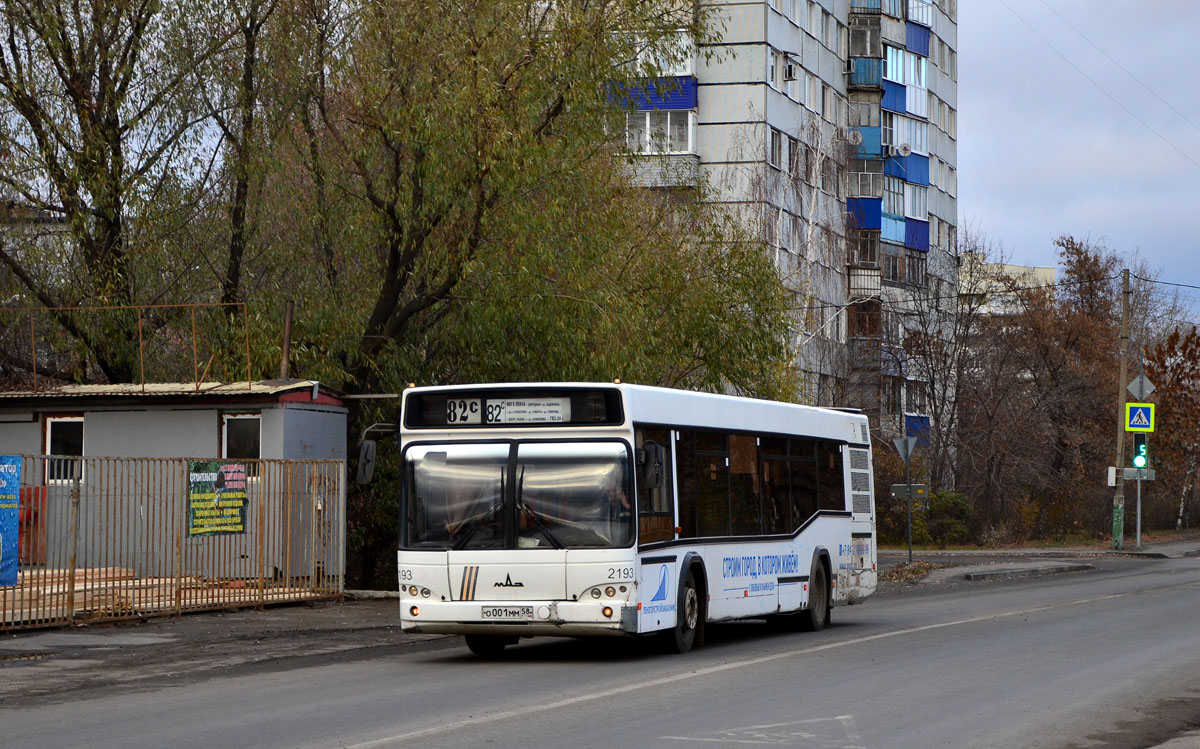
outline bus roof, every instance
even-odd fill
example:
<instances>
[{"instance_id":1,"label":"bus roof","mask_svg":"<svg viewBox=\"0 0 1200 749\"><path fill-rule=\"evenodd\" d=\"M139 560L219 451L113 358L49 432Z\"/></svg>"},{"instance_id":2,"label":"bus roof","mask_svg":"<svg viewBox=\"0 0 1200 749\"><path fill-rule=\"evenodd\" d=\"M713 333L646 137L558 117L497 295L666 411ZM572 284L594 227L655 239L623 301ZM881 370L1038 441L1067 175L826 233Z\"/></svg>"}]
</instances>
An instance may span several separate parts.
<instances>
[{"instance_id":1,"label":"bus roof","mask_svg":"<svg viewBox=\"0 0 1200 749\"><path fill-rule=\"evenodd\" d=\"M489 383L409 388L404 394L464 391L512 391L618 390L622 395L625 422L783 434L798 434L869 445L868 417L859 413L745 397L624 383L548 382L528 383Z\"/></svg>"}]
</instances>

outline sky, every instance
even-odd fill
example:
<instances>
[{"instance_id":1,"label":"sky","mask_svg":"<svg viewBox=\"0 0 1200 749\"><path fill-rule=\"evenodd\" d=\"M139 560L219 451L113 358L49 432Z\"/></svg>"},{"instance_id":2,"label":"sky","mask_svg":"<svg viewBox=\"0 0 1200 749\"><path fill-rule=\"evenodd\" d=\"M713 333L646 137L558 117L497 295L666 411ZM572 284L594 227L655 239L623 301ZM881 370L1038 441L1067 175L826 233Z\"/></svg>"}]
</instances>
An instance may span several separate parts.
<instances>
[{"instance_id":1,"label":"sky","mask_svg":"<svg viewBox=\"0 0 1200 749\"><path fill-rule=\"evenodd\" d=\"M959 0L958 37L958 161L960 222L1002 247L1009 263L1055 266L1054 237L1064 234L1087 239L1144 261L1162 280L1200 286L1200 88L1193 71L1200 46L1200 0ZM1184 296L1200 301L1200 290L1180 289Z\"/></svg>"}]
</instances>

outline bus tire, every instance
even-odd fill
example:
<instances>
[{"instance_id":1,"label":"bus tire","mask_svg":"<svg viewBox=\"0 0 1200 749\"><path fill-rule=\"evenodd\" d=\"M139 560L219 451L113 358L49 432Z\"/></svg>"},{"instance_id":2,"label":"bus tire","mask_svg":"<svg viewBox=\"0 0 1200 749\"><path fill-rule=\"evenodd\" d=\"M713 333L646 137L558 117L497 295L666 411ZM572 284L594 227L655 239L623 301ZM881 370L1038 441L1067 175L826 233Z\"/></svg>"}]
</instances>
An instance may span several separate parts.
<instances>
[{"instance_id":1,"label":"bus tire","mask_svg":"<svg viewBox=\"0 0 1200 749\"><path fill-rule=\"evenodd\" d=\"M680 592L676 626L671 631L668 643L672 652L683 654L689 651L696 645L703 643L703 635L704 617L702 595L697 585L693 571L689 569Z\"/></svg>"},{"instance_id":2,"label":"bus tire","mask_svg":"<svg viewBox=\"0 0 1200 749\"><path fill-rule=\"evenodd\" d=\"M822 630L828 622L830 609L828 577L823 563L818 559L814 563L809 582L809 600L807 608L800 613L800 628L805 631L813 632Z\"/></svg>"},{"instance_id":3,"label":"bus tire","mask_svg":"<svg viewBox=\"0 0 1200 749\"><path fill-rule=\"evenodd\" d=\"M486 657L495 657L501 654L507 645L515 643L516 638L494 635L467 634L465 638L468 649L476 655Z\"/></svg>"}]
</instances>

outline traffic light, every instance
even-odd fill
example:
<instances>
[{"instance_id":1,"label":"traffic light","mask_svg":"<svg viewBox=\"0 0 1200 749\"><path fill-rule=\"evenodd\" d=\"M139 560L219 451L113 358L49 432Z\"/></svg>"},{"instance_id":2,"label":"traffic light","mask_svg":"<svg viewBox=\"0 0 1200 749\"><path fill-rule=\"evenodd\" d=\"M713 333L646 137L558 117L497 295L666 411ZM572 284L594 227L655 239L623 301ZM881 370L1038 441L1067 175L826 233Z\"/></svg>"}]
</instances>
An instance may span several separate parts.
<instances>
[{"instance_id":1,"label":"traffic light","mask_svg":"<svg viewBox=\"0 0 1200 749\"><path fill-rule=\"evenodd\" d=\"M1135 468L1142 469L1149 467L1149 459L1147 433L1134 433L1134 450L1132 456L1132 464Z\"/></svg>"}]
</instances>

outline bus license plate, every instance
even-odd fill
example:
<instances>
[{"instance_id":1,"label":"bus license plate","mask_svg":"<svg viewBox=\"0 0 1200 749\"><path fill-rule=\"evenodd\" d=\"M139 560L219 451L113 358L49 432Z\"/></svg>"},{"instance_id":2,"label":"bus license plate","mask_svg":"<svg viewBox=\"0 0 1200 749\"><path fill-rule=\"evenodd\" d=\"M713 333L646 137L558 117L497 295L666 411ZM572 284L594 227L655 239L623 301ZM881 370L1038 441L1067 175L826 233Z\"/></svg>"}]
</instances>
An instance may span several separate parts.
<instances>
[{"instance_id":1,"label":"bus license plate","mask_svg":"<svg viewBox=\"0 0 1200 749\"><path fill-rule=\"evenodd\" d=\"M511 621L515 620L524 621L531 621L534 617L533 606L484 606L482 609L482 619L487 620L500 620Z\"/></svg>"}]
</instances>

